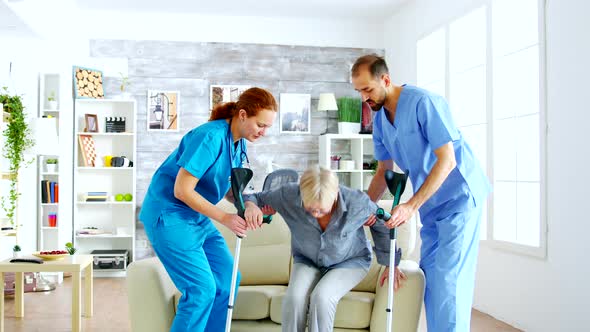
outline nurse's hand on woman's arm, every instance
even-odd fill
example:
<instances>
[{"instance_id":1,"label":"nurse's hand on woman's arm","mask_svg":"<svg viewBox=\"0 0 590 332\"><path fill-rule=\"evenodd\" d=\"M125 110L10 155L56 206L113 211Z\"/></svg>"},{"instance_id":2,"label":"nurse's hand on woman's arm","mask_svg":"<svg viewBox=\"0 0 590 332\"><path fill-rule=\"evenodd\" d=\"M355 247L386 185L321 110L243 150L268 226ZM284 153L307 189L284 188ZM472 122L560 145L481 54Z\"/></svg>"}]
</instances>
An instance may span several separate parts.
<instances>
[{"instance_id":1,"label":"nurse's hand on woman's arm","mask_svg":"<svg viewBox=\"0 0 590 332\"><path fill-rule=\"evenodd\" d=\"M254 230L258 228L262 225L263 216L263 212L256 204L251 201L246 201L245 204L246 208L244 214L246 223L248 229Z\"/></svg>"}]
</instances>

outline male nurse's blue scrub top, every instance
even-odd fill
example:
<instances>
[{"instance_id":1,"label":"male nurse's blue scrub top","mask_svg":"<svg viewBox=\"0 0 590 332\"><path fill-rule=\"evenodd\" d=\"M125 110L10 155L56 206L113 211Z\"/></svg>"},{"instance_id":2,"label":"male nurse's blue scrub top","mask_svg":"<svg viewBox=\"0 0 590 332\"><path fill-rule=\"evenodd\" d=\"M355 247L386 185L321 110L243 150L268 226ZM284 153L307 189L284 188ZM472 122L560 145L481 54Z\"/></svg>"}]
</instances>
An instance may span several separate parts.
<instances>
[{"instance_id":1,"label":"male nurse's blue scrub top","mask_svg":"<svg viewBox=\"0 0 590 332\"><path fill-rule=\"evenodd\" d=\"M156 222L163 212L168 213L181 214L183 219L192 220L198 223L208 218L198 213L183 202L174 197L174 186L179 168L183 168L199 180L194 190L213 204L217 204L230 189L231 167L241 167L242 163L241 157L246 153L246 146L243 141L233 145L233 138L227 122L223 119L208 122L191 130L182 139L178 148L174 150L157 170L153 176L148 190L143 202L139 218L144 224L151 225Z\"/></svg>"},{"instance_id":2,"label":"male nurse's blue scrub top","mask_svg":"<svg viewBox=\"0 0 590 332\"><path fill-rule=\"evenodd\" d=\"M373 132L375 159L380 160L393 160L404 172L408 173L415 192L419 190L437 160L434 150L449 142L453 142L457 166L451 172L438 190L423 205L420 209L421 216L425 216L440 209L444 209L447 213L464 211L468 207L481 205L490 191L490 186L488 181L472 151L453 122L450 110L444 98L414 86L404 85L399 98L395 114L394 124L390 123L383 108L374 117Z\"/></svg>"}]
</instances>

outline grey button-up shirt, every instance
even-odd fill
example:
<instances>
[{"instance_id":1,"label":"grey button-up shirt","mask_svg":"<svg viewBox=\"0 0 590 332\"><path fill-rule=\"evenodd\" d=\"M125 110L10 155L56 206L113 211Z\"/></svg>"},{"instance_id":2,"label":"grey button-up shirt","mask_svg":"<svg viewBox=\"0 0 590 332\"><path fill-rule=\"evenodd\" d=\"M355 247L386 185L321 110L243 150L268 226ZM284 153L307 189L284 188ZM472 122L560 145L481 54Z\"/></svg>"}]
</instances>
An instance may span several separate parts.
<instances>
[{"instance_id":1,"label":"grey button-up shirt","mask_svg":"<svg viewBox=\"0 0 590 332\"><path fill-rule=\"evenodd\" d=\"M281 215L290 229L291 235L292 254L296 263L302 263L319 268L362 268L369 269L372 257L370 243L363 228L363 224L370 215L374 213L378 207L365 193L342 186L339 187L339 194L337 207L323 232L317 220L304 209L298 184L292 183L284 185L277 189L244 196L244 200L253 202L260 207L269 205ZM389 266L389 230L380 221L371 226L371 231L375 245L374 249L379 264Z\"/></svg>"}]
</instances>

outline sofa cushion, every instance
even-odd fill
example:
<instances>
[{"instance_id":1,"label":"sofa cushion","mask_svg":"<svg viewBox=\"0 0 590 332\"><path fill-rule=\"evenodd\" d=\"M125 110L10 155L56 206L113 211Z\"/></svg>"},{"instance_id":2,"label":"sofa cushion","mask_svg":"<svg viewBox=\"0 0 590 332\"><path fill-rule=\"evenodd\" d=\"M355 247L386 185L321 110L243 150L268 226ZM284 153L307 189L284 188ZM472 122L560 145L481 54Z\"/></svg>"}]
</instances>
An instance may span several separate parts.
<instances>
[{"instance_id":1,"label":"sofa cushion","mask_svg":"<svg viewBox=\"0 0 590 332\"><path fill-rule=\"evenodd\" d=\"M242 320L258 320L268 318L270 315L271 297L282 294L286 291L287 286L239 286L238 295L236 299L234 310L232 314L233 319ZM176 291L174 298L174 305L175 313L181 296L180 292Z\"/></svg>"},{"instance_id":2,"label":"sofa cushion","mask_svg":"<svg viewBox=\"0 0 590 332\"><path fill-rule=\"evenodd\" d=\"M287 286L240 286L233 313L233 319L252 320L258 320L268 318L270 314L270 308L271 298L276 295L286 292Z\"/></svg>"},{"instance_id":3,"label":"sofa cushion","mask_svg":"<svg viewBox=\"0 0 590 332\"><path fill-rule=\"evenodd\" d=\"M241 285L287 285L289 280L291 255L290 232L287 225L279 214L275 214L271 223L263 225L262 229L247 232L247 237L242 239L241 243L239 269L241 273ZM235 249L236 237L229 229L215 221L215 225L224 237L233 255ZM236 213L235 207L225 199L218 203L218 207L227 212Z\"/></svg>"},{"instance_id":4,"label":"sofa cushion","mask_svg":"<svg viewBox=\"0 0 590 332\"><path fill-rule=\"evenodd\" d=\"M334 325L335 328L350 328L361 329L368 328L370 323L375 294L368 292L363 292L351 291L342 298L338 304ZM278 323L282 323L282 302L286 293L283 293L272 297L270 311L270 317L273 322Z\"/></svg>"}]
</instances>

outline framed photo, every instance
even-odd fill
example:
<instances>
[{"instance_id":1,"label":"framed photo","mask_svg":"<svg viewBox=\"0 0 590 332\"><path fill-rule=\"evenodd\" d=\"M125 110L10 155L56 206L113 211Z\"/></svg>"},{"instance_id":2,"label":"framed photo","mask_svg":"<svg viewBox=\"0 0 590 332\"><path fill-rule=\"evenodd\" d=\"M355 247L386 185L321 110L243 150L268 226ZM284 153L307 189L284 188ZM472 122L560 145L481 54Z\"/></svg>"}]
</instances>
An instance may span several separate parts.
<instances>
[{"instance_id":1,"label":"framed photo","mask_svg":"<svg viewBox=\"0 0 590 332\"><path fill-rule=\"evenodd\" d=\"M97 115L95 114L85 114L85 132L98 132L98 122Z\"/></svg>"},{"instance_id":2,"label":"framed photo","mask_svg":"<svg viewBox=\"0 0 590 332\"><path fill-rule=\"evenodd\" d=\"M242 92L252 87L248 85L210 85L210 111L217 105L221 103L229 102L233 102L237 101Z\"/></svg>"},{"instance_id":3,"label":"framed photo","mask_svg":"<svg viewBox=\"0 0 590 332\"><path fill-rule=\"evenodd\" d=\"M73 69L73 93L75 99L104 99L103 80L102 71L82 67L74 66Z\"/></svg>"},{"instance_id":4,"label":"framed photo","mask_svg":"<svg viewBox=\"0 0 590 332\"><path fill-rule=\"evenodd\" d=\"M170 91L148 90L147 97L147 131L168 131L177 132L179 128L179 105L180 91Z\"/></svg>"},{"instance_id":5,"label":"framed photo","mask_svg":"<svg viewBox=\"0 0 590 332\"><path fill-rule=\"evenodd\" d=\"M279 119L280 133L293 134L311 134L310 121L310 116L311 94L306 94L280 93L280 108Z\"/></svg>"}]
</instances>

